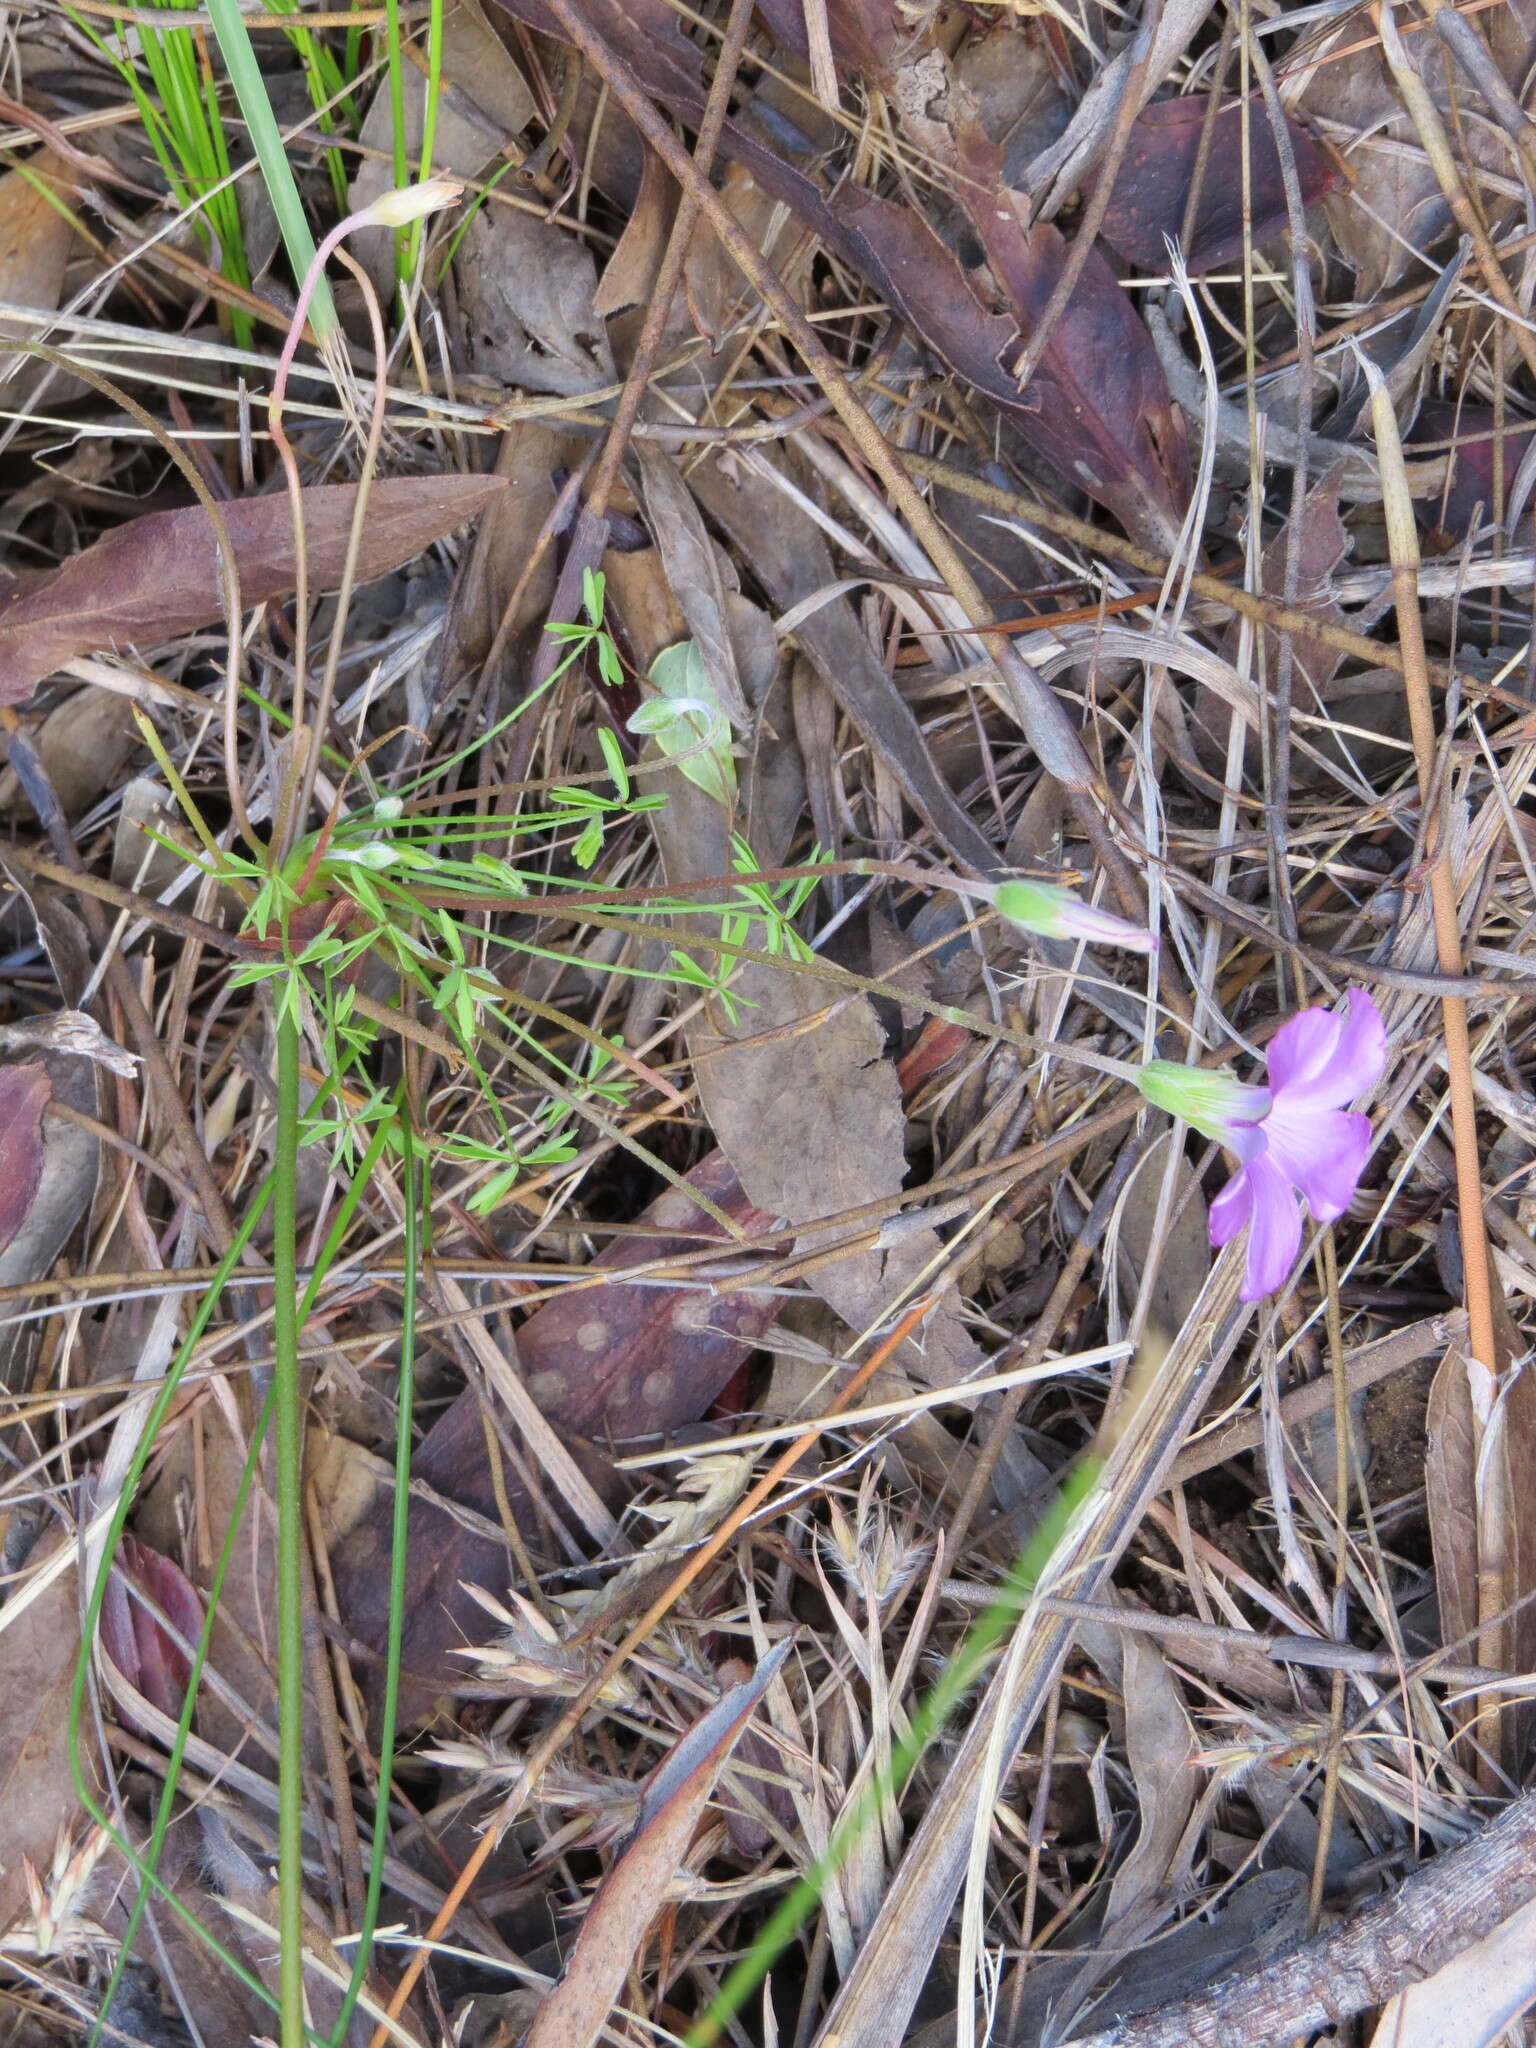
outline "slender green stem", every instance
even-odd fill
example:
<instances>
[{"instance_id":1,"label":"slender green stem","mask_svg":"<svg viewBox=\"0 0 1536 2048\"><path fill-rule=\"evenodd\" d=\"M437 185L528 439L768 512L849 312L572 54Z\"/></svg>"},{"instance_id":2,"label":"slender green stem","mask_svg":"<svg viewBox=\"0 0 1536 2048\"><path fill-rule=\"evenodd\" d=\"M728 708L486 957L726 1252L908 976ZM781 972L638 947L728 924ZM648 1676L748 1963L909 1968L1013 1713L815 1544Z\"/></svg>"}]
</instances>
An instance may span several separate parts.
<instances>
[{"instance_id":1,"label":"slender green stem","mask_svg":"<svg viewBox=\"0 0 1536 2048\"><path fill-rule=\"evenodd\" d=\"M208 14L268 191L295 277L303 278L315 256L315 243L249 33L237 0L208 0ZM311 325L323 347L339 340L339 323L327 282L322 276L315 289L310 308Z\"/></svg>"},{"instance_id":2,"label":"slender green stem","mask_svg":"<svg viewBox=\"0 0 1536 2048\"><path fill-rule=\"evenodd\" d=\"M422 1218L431 1214L418 1189L418 1159L413 1137L409 1103L402 1088L398 1111L403 1163L403 1234L402 1319L397 1411L389 1611L376 1795L368 1882L352 1974L330 2039L332 2048L341 2048L368 1969L380 1912L399 1700L409 1519L409 1495L414 1384L414 1344Z\"/></svg>"},{"instance_id":3,"label":"slender green stem","mask_svg":"<svg viewBox=\"0 0 1536 2048\"><path fill-rule=\"evenodd\" d=\"M299 1146L299 1025L291 1003L279 1001L276 1020L277 1086L273 1211L275 1470L278 1566L279 1911L279 2014L281 2048L304 2048L303 1877L304 1664L303 1645L303 1525L302 1510L303 1406L300 1376L297 1250L297 1158Z\"/></svg>"}]
</instances>

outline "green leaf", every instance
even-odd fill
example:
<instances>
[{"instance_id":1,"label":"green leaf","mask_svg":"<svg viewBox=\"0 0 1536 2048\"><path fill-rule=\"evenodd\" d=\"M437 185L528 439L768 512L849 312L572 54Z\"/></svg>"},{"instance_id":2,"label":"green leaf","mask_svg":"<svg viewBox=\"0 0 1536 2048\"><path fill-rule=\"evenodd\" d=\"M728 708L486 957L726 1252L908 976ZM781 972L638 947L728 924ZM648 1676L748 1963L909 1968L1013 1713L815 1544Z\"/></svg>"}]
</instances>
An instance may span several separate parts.
<instances>
[{"instance_id":1,"label":"green leaf","mask_svg":"<svg viewBox=\"0 0 1536 2048\"><path fill-rule=\"evenodd\" d=\"M733 803L737 787L729 724L714 695L696 642L690 639L663 650L650 667L650 680L658 694L644 702L628 721L629 731L653 735L663 755L675 762L687 779L728 809Z\"/></svg>"}]
</instances>

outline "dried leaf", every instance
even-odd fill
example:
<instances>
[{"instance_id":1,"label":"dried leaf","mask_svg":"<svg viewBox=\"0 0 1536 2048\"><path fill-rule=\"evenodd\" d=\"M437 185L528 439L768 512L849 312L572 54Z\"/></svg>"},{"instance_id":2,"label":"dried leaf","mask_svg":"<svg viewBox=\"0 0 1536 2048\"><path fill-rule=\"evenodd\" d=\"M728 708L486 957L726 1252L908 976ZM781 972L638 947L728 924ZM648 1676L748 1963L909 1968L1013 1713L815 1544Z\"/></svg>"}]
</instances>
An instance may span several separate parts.
<instances>
[{"instance_id":1,"label":"dried leaf","mask_svg":"<svg viewBox=\"0 0 1536 2048\"><path fill-rule=\"evenodd\" d=\"M719 557L698 508L675 463L653 443L640 443L638 457L646 515L673 595L697 646L715 701L731 726L742 729L749 723L750 712L737 667L727 614L727 592Z\"/></svg>"},{"instance_id":2,"label":"dried leaf","mask_svg":"<svg viewBox=\"0 0 1536 2048\"><path fill-rule=\"evenodd\" d=\"M1149 1266L1172 1134L1158 1140L1133 1173L1120 1211L1119 1238L1134 1276L1133 1289L1139 1296L1150 1276L1153 1297L1150 1313L1151 1327L1170 1333L1181 1328L1204 1286L1212 1258L1207 1227L1207 1207L1197 1179L1181 1151L1167 1216L1167 1227L1158 1244L1156 1264Z\"/></svg>"},{"instance_id":3,"label":"dried leaf","mask_svg":"<svg viewBox=\"0 0 1536 2048\"><path fill-rule=\"evenodd\" d=\"M694 1028L689 1039L702 1102L718 1141L756 1205L793 1223L799 1253L821 1249L845 1232L831 1217L899 1193L907 1178L906 1123L895 1064L885 1056L884 1033L867 998L829 1000L826 986L774 967L747 965L732 978L732 994L742 1006L740 1026L728 1028L714 1005L708 1026ZM861 1332L889 1314L893 1303L906 1299L941 1254L939 1235L928 1226L898 1230L886 1247L862 1248L812 1269L810 1284L850 1327ZM980 1357L947 1296L902 1353L902 1362L934 1384L950 1383L975 1369Z\"/></svg>"},{"instance_id":4,"label":"dried leaf","mask_svg":"<svg viewBox=\"0 0 1536 2048\"><path fill-rule=\"evenodd\" d=\"M132 704L127 698L104 690L86 688L72 692L50 710L32 740L66 818L77 820L113 785L136 747L140 745ZM30 809L13 772L7 770L0 778L0 812L29 814Z\"/></svg>"},{"instance_id":5,"label":"dried leaf","mask_svg":"<svg viewBox=\"0 0 1536 2048\"><path fill-rule=\"evenodd\" d=\"M1135 1844L1111 1884L1105 1919L1106 1930L1131 1919L1155 1902L1169 1908L1185 1874L1174 1863L1204 1777L1194 1760L1195 1739L1179 1688L1170 1673L1161 1647L1152 1639L1133 1630L1125 1633L1122 1644L1122 1680L1128 1761L1136 1788L1141 1819Z\"/></svg>"},{"instance_id":6,"label":"dried leaf","mask_svg":"<svg viewBox=\"0 0 1536 2048\"><path fill-rule=\"evenodd\" d=\"M215 530L201 505L129 521L0 605L0 703L22 702L39 681L75 657L97 650L156 644L223 618L224 601ZM357 573L362 583L383 576L480 513L505 487L498 477L460 476L388 478L370 490ZM242 602L251 605L286 596L294 583L295 541L290 499L281 493L235 501L220 508L239 573ZM354 486L315 486L302 492L310 591L333 589L342 575L356 495Z\"/></svg>"},{"instance_id":7,"label":"dried leaf","mask_svg":"<svg viewBox=\"0 0 1536 2048\"><path fill-rule=\"evenodd\" d=\"M65 211L76 203L59 160L46 148L31 158L25 171L14 169L0 177L0 300L49 312L58 309L76 232ZM84 389L82 382L42 362L15 356L0 352L4 406L14 408L45 386L49 405L64 403ZM22 322L0 321L0 338L23 341L36 340L39 330Z\"/></svg>"},{"instance_id":8,"label":"dried leaf","mask_svg":"<svg viewBox=\"0 0 1536 2048\"><path fill-rule=\"evenodd\" d=\"M596 268L590 251L574 235L546 220L521 213L479 211L472 219L454 258L460 306L473 368L481 375L528 390L570 396L592 392L615 380L615 368L603 321L595 308Z\"/></svg>"},{"instance_id":9,"label":"dried leaf","mask_svg":"<svg viewBox=\"0 0 1536 2048\"><path fill-rule=\"evenodd\" d=\"M1210 99L1207 94L1169 99L1144 109L1136 120L1100 231L1103 240L1130 263L1161 274L1168 266L1167 240L1180 237ZM1226 264L1242 252L1244 233L1244 112L1241 100L1223 106L1215 116L1209 157L1185 261L1192 274ZM1284 229L1288 220L1279 153L1262 98L1253 95L1247 113L1248 170L1253 242L1259 245ZM1339 182L1339 176L1311 136L1295 122L1286 121L1303 207L1313 205Z\"/></svg>"},{"instance_id":10,"label":"dried leaf","mask_svg":"<svg viewBox=\"0 0 1536 2048\"><path fill-rule=\"evenodd\" d=\"M1356 298L1365 305L1420 270L1415 253L1428 256L1451 229L1451 215L1435 172L1428 163L1414 123L1404 109L1378 43L1366 41L1347 58L1316 67L1293 105L1315 129L1342 152L1353 183L1333 189L1325 198L1328 223L1343 258L1355 268ZM1454 97L1460 108L1457 145L1466 151L1470 165L1497 176L1509 166L1507 144L1482 118L1467 118L1481 104L1458 77ZM1453 95L1448 84L1449 58L1435 36L1408 36L1403 47L1439 108L1449 121ZM1502 213L1488 187L1482 187L1493 232Z\"/></svg>"},{"instance_id":11,"label":"dried leaf","mask_svg":"<svg viewBox=\"0 0 1536 2048\"><path fill-rule=\"evenodd\" d=\"M42 1116L52 1098L52 1082L46 1066L36 1064L0 1066L0 1251L9 1246L29 1216L39 1188L43 1167Z\"/></svg>"},{"instance_id":12,"label":"dried leaf","mask_svg":"<svg viewBox=\"0 0 1536 2048\"><path fill-rule=\"evenodd\" d=\"M42 1172L33 1197L14 1236L0 1251L0 1288L35 1280L46 1274L78 1226L95 1193L99 1168L100 1143L88 1129L51 1117L42 1126ZM33 915L64 1001L78 1004L90 978L91 954L83 927L70 909L44 891L31 891L12 870L6 876ZM65 1050L43 1050L40 1062L50 1078L51 1099L95 1120L101 1113L99 1077L95 1063ZM37 1326L15 1321L0 1328L0 1385L16 1382Z\"/></svg>"},{"instance_id":13,"label":"dried leaf","mask_svg":"<svg viewBox=\"0 0 1536 2048\"><path fill-rule=\"evenodd\" d=\"M593 294L593 310L603 319L650 300L659 270L665 244L677 204L676 184L654 153L646 152L639 194Z\"/></svg>"},{"instance_id":14,"label":"dried leaf","mask_svg":"<svg viewBox=\"0 0 1536 2048\"><path fill-rule=\"evenodd\" d=\"M652 1776L643 1797L637 1826L591 1901L567 1969L541 2008L526 2036L524 2048L591 2048L618 2004L626 1979L689 1846L721 1766L790 1650L787 1641L763 1659L752 1678L731 1689L676 1746Z\"/></svg>"},{"instance_id":15,"label":"dried leaf","mask_svg":"<svg viewBox=\"0 0 1536 2048\"><path fill-rule=\"evenodd\" d=\"M69 1840L77 1807L70 1762L69 1703L80 1639L75 1567L72 1560L14 1617L0 1609L8 1624L0 1633L0 1933L11 1931L29 1907L27 1864L39 1873L52 1870L56 1848ZM72 1538L45 1539L29 1560L28 1573L45 1571ZM24 1581L12 1595L12 1602L26 1597Z\"/></svg>"},{"instance_id":16,"label":"dried leaf","mask_svg":"<svg viewBox=\"0 0 1536 2048\"><path fill-rule=\"evenodd\" d=\"M1477 1570L1478 1548L1475 1503L1475 1441L1464 1354L1457 1346L1448 1349L1437 1371L1430 1390L1426 1423L1428 1445L1425 1472L1426 1501L1433 1547L1442 1641L1462 1640L1476 1628L1478 1613Z\"/></svg>"}]
</instances>

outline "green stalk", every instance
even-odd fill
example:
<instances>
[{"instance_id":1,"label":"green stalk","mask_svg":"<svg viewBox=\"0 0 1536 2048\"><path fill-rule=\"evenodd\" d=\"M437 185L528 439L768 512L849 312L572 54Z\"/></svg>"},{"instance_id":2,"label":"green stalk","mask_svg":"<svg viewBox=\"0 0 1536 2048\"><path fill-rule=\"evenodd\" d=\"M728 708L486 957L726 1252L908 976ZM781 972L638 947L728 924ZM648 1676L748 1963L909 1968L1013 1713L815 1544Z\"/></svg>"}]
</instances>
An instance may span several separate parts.
<instances>
[{"instance_id":1,"label":"green stalk","mask_svg":"<svg viewBox=\"0 0 1536 2048\"><path fill-rule=\"evenodd\" d=\"M304 1658L303 1653L303 1533L302 1510L303 1414L299 1353L299 1313L297 1260L297 1156L300 1142L298 1018L285 990L276 1002L277 1087L273 1214L275 1472L278 1596L277 1636L279 1729L278 1844L279 2019L281 2048L305 2048L303 1935Z\"/></svg>"},{"instance_id":2,"label":"green stalk","mask_svg":"<svg viewBox=\"0 0 1536 2048\"><path fill-rule=\"evenodd\" d=\"M208 0L208 14L274 209L295 278L303 279L315 257L315 244L280 131L268 97L250 35L237 0ZM310 305L310 322L323 349L339 344L340 324L326 279L319 278Z\"/></svg>"},{"instance_id":3,"label":"green stalk","mask_svg":"<svg viewBox=\"0 0 1536 2048\"><path fill-rule=\"evenodd\" d=\"M401 1347L397 1404L397 1431L393 1502L390 1594L377 1784L368 1882L352 1974L330 2039L330 2048L341 2048L367 1973L380 1912L399 1700L407 1553L414 1374L414 1345L422 1215L430 1212L418 1196L418 1166L408 1103L402 1088L399 1125L403 1154L403 1251Z\"/></svg>"}]
</instances>

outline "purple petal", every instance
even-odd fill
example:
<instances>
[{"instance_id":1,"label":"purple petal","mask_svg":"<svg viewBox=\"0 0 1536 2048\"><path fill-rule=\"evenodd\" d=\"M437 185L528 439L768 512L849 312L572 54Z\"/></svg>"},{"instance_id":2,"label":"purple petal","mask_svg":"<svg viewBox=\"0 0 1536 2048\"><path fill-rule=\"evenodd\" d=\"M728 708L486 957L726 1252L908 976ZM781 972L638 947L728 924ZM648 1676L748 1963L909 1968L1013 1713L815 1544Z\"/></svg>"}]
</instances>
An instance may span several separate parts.
<instances>
[{"instance_id":1,"label":"purple petal","mask_svg":"<svg viewBox=\"0 0 1536 2048\"><path fill-rule=\"evenodd\" d=\"M1244 1278L1239 1297L1246 1302L1255 1302L1279 1290L1287 1280L1301 1243L1301 1220L1295 1197L1283 1172L1267 1157L1255 1161L1245 1170L1251 1185L1252 1209Z\"/></svg>"},{"instance_id":2,"label":"purple petal","mask_svg":"<svg viewBox=\"0 0 1536 2048\"><path fill-rule=\"evenodd\" d=\"M1290 1096L1279 1099L1263 1128L1270 1161L1304 1194L1313 1217L1320 1222L1334 1221L1345 1213L1357 1187L1370 1148L1371 1120L1362 1114L1319 1108L1308 1100L1298 1104Z\"/></svg>"},{"instance_id":3,"label":"purple petal","mask_svg":"<svg viewBox=\"0 0 1536 2048\"><path fill-rule=\"evenodd\" d=\"M1280 1028L1269 1048L1268 1071L1271 1090L1318 1110L1338 1109L1365 1093L1378 1080L1385 1062L1386 1037L1384 1024L1372 998L1362 990L1351 990L1346 1014L1313 1008L1299 1013Z\"/></svg>"},{"instance_id":4,"label":"purple petal","mask_svg":"<svg viewBox=\"0 0 1536 2048\"><path fill-rule=\"evenodd\" d=\"M1219 1249L1229 1243L1248 1222L1253 1206L1252 1186L1246 1167L1238 1171L1211 1204L1208 1219L1209 1238L1212 1246Z\"/></svg>"},{"instance_id":5,"label":"purple petal","mask_svg":"<svg viewBox=\"0 0 1536 2048\"><path fill-rule=\"evenodd\" d=\"M1328 1078L1335 1105L1341 1107L1370 1091L1380 1078L1386 1060L1386 1030L1379 1011L1370 995L1362 990L1350 990L1348 998L1348 1009Z\"/></svg>"},{"instance_id":6,"label":"purple petal","mask_svg":"<svg viewBox=\"0 0 1536 2048\"><path fill-rule=\"evenodd\" d=\"M1269 1045L1267 1057L1268 1079L1271 1090L1310 1090L1326 1078L1342 1029L1342 1018L1323 1008L1309 1008L1294 1015L1281 1027Z\"/></svg>"}]
</instances>

